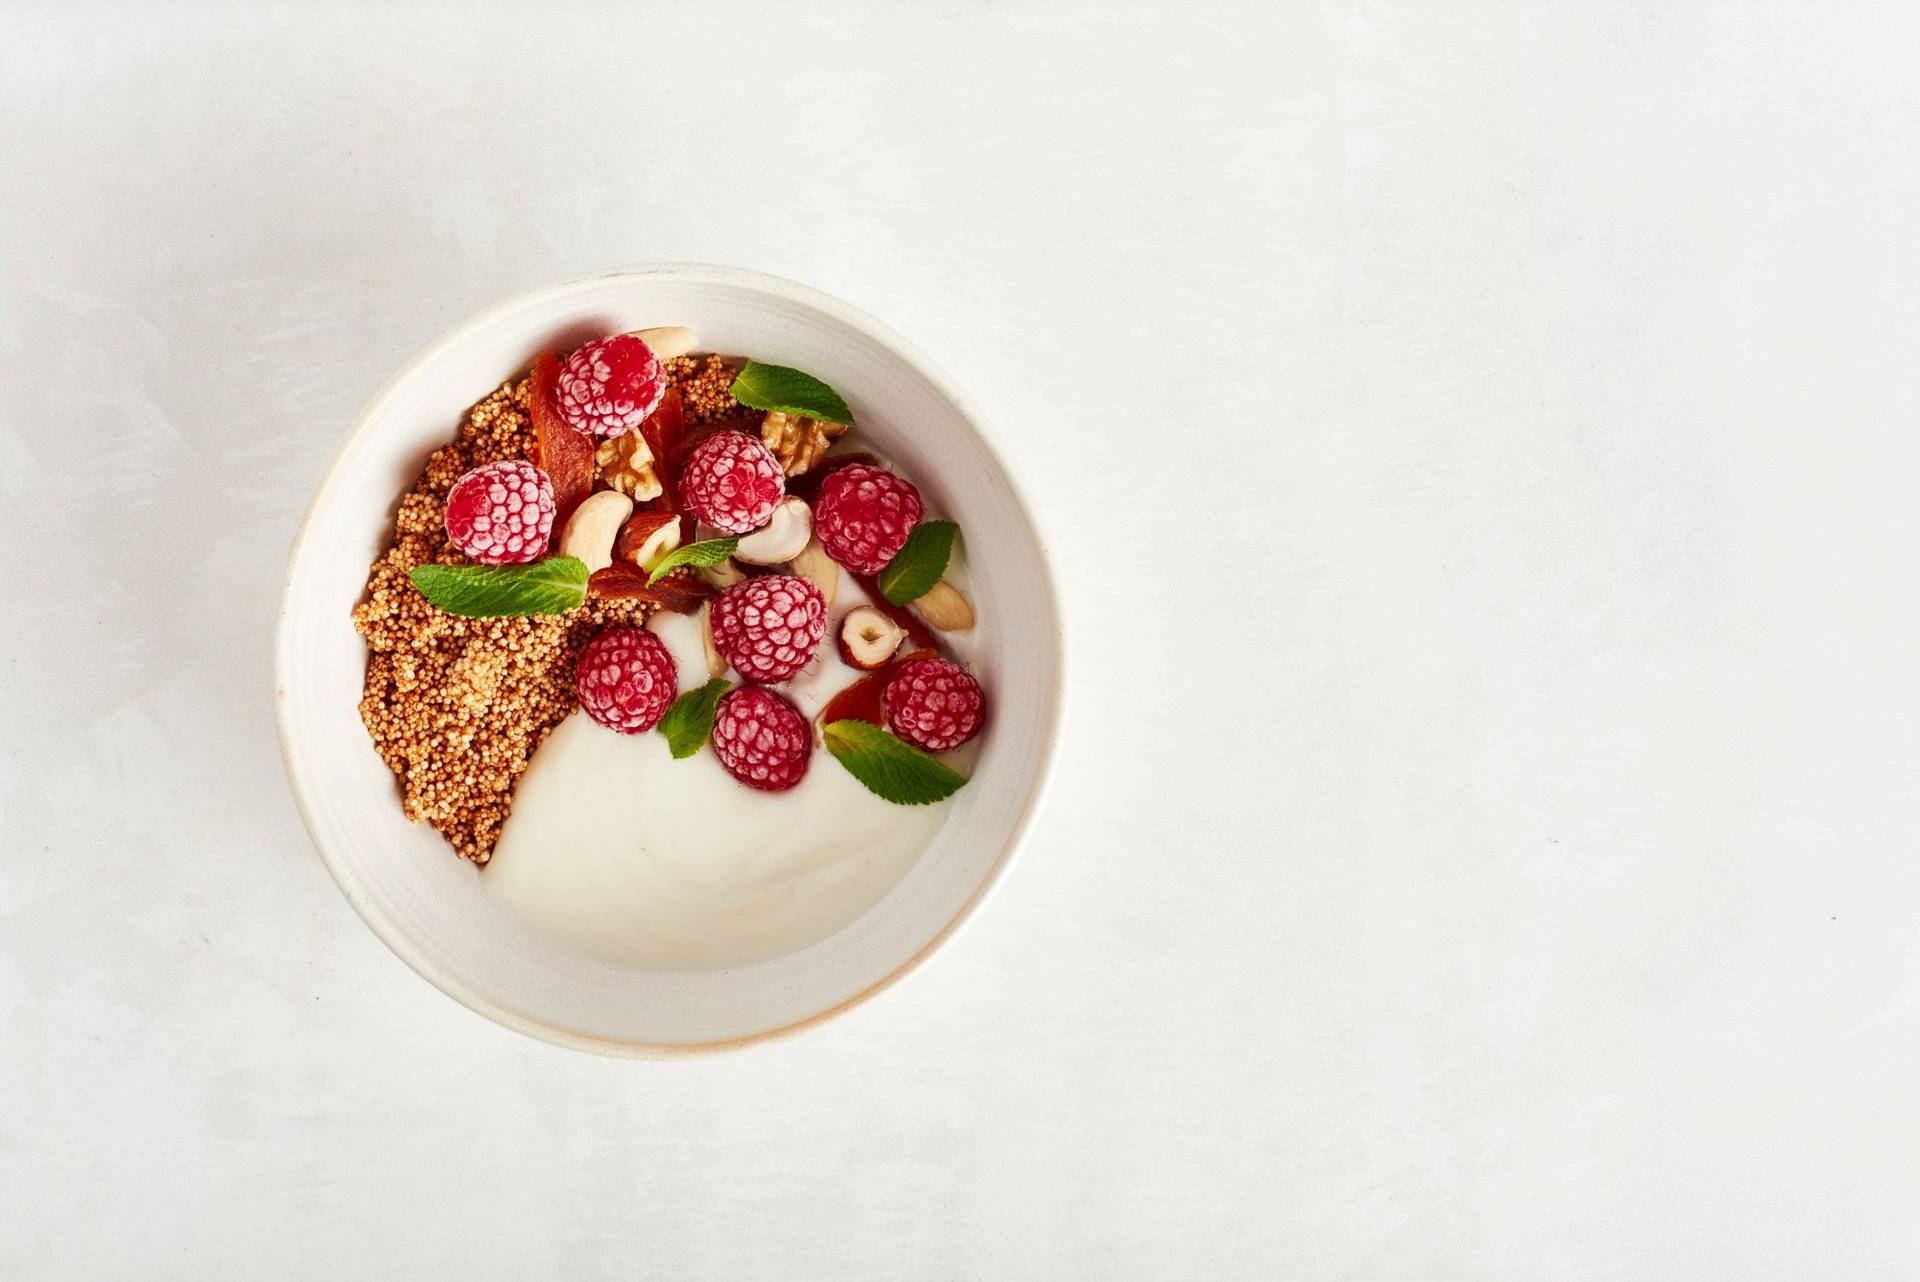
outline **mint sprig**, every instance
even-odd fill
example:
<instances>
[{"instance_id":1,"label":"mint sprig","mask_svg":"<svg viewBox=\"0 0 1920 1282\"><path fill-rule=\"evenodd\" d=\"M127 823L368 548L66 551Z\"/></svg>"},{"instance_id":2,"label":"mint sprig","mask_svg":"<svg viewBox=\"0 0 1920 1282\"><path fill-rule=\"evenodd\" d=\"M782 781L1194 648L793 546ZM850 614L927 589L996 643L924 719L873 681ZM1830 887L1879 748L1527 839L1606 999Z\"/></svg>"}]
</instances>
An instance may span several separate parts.
<instances>
[{"instance_id":1,"label":"mint sprig","mask_svg":"<svg viewBox=\"0 0 1920 1282\"><path fill-rule=\"evenodd\" d=\"M731 686L725 678L714 678L701 687L679 695L670 706L656 728L667 738L672 758L684 759L695 755L708 740L714 723L718 702Z\"/></svg>"},{"instance_id":2,"label":"mint sprig","mask_svg":"<svg viewBox=\"0 0 1920 1282\"><path fill-rule=\"evenodd\" d=\"M408 577L432 605L450 614L474 618L561 614L580 606L585 600L589 575L586 565L576 557L556 556L529 564L496 566L426 564L411 569Z\"/></svg>"},{"instance_id":3,"label":"mint sprig","mask_svg":"<svg viewBox=\"0 0 1920 1282\"><path fill-rule=\"evenodd\" d=\"M936 520L922 522L911 531L906 542L875 579L883 596L894 605L906 605L929 592L944 576L959 529L955 522Z\"/></svg>"},{"instance_id":4,"label":"mint sprig","mask_svg":"<svg viewBox=\"0 0 1920 1282\"><path fill-rule=\"evenodd\" d=\"M740 542L738 535L700 541L681 546L660 560L650 572L647 582L651 585L674 570L687 565L709 567L717 565L732 555Z\"/></svg>"},{"instance_id":5,"label":"mint sprig","mask_svg":"<svg viewBox=\"0 0 1920 1282\"><path fill-rule=\"evenodd\" d=\"M943 800L965 784L967 779L928 754L869 722L848 719L829 722L822 731L827 750L866 788L890 803L905 805L924 805Z\"/></svg>"},{"instance_id":6,"label":"mint sprig","mask_svg":"<svg viewBox=\"0 0 1920 1282\"><path fill-rule=\"evenodd\" d=\"M752 408L805 416L848 425L853 423L852 412L838 393L824 382L799 370L749 361L731 385L730 391L737 401Z\"/></svg>"}]
</instances>

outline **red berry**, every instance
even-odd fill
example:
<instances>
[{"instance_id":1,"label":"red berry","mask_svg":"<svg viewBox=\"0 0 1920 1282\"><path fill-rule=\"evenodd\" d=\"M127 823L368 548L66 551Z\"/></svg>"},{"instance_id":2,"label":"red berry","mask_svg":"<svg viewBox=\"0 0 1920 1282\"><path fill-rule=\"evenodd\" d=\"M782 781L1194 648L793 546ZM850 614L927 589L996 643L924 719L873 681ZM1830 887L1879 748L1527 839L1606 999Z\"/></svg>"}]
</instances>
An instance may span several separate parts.
<instances>
[{"instance_id":1,"label":"red berry","mask_svg":"<svg viewBox=\"0 0 1920 1282\"><path fill-rule=\"evenodd\" d=\"M530 562L545 554L556 511L553 487L547 473L522 460L502 460L470 470L455 483L448 494L444 521L449 538L459 550L476 562L495 565Z\"/></svg>"},{"instance_id":2,"label":"red berry","mask_svg":"<svg viewBox=\"0 0 1920 1282\"><path fill-rule=\"evenodd\" d=\"M984 720L984 697L978 682L960 666L943 659L922 659L902 664L882 692L881 705L888 728L901 739L936 753L954 748L976 736Z\"/></svg>"},{"instance_id":3,"label":"red berry","mask_svg":"<svg viewBox=\"0 0 1920 1282\"><path fill-rule=\"evenodd\" d=\"M827 606L822 592L807 579L784 574L747 578L716 597L710 605L709 624L716 650L725 661L748 680L766 683L787 680L807 664L822 640Z\"/></svg>"},{"instance_id":4,"label":"red berry","mask_svg":"<svg viewBox=\"0 0 1920 1282\"><path fill-rule=\"evenodd\" d=\"M754 789L781 792L798 784L807 772L812 746L811 733L804 717L790 702L770 690L756 686L742 686L723 697L717 707L711 741L721 764L734 778Z\"/></svg>"},{"instance_id":5,"label":"red berry","mask_svg":"<svg viewBox=\"0 0 1920 1282\"><path fill-rule=\"evenodd\" d=\"M919 491L909 482L880 468L852 463L834 470L822 481L814 509L815 533L829 557L856 574L876 574L898 553L923 513Z\"/></svg>"},{"instance_id":6,"label":"red berry","mask_svg":"<svg viewBox=\"0 0 1920 1282\"><path fill-rule=\"evenodd\" d=\"M680 494L683 507L704 522L729 533L746 533L766 523L785 493L785 478L779 462L761 441L740 431L715 432L693 448L680 475Z\"/></svg>"},{"instance_id":7,"label":"red berry","mask_svg":"<svg viewBox=\"0 0 1920 1282\"><path fill-rule=\"evenodd\" d=\"M574 430L600 438L616 437L638 426L659 405L668 384L664 368L647 343L632 335L620 334L585 344L572 353L559 371L555 398L561 418Z\"/></svg>"},{"instance_id":8,"label":"red berry","mask_svg":"<svg viewBox=\"0 0 1920 1282\"><path fill-rule=\"evenodd\" d=\"M623 733L634 734L650 730L658 723L677 693L676 665L665 645L653 633L631 626L609 628L594 638L582 652L575 667L575 686L581 707L593 721Z\"/></svg>"}]
</instances>

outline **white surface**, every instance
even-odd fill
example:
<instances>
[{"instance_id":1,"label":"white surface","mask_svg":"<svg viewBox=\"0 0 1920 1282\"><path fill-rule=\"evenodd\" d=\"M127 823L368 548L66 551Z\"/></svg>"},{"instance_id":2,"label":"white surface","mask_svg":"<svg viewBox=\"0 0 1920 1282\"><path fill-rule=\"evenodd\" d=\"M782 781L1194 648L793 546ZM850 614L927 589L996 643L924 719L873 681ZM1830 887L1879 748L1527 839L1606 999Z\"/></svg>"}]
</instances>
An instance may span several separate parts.
<instances>
[{"instance_id":1,"label":"white surface","mask_svg":"<svg viewBox=\"0 0 1920 1282\"><path fill-rule=\"evenodd\" d=\"M15 554L0 631L0 1277L486 1278L1893 1278L1920 1271L1920 951L1914 638L1917 286L1911 6L1327 3L1241 10L1080 4L610 8L557 26L511 7L0 11L0 537ZM1078 650L1061 774L1028 851L984 915L907 985L802 1037L729 1057L665 1064L600 1061L497 1029L418 981L354 917L305 843L273 751L268 646L285 540L340 433L398 363L459 317L515 289L618 261L731 260L817 284L868 308L934 353L1006 431L1053 534Z\"/></svg>"}]
</instances>

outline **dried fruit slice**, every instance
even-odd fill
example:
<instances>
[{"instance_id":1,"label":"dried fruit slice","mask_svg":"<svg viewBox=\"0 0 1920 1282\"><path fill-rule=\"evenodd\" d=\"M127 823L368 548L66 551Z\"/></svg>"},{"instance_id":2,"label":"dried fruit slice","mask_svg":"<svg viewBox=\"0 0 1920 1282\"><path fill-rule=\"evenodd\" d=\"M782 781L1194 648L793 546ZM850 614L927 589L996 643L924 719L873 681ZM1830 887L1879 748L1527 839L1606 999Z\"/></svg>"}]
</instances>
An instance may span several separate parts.
<instances>
[{"instance_id":1,"label":"dried fruit slice","mask_svg":"<svg viewBox=\"0 0 1920 1282\"><path fill-rule=\"evenodd\" d=\"M649 585L646 572L624 560L616 560L611 565L594 573L589 580L589 592L600 597L640 599L677 613L692 614L698 611L702 603L713 594L713 589L695 572L688 570L677 571Z\"/></svg>"},{"instance_id":2,"label":"dried fruit slice","mask_svg":"<svg viewBox=\"0 0 1920 1282\"><path fill-rule=\"evenodd\" d=\"M884 728L882 697L887 684L899 668L907 663L925 659L935 659L940 656L934 651L922 649L899 657L886 667L862 677L836 694L823 708L815 722L820 727L838 720L859 720Z\"/></svg>"},{"instance_id":3,"label":"dried fruit slice","mask_svg":"<svg viewBox=\"0 0 1920 1282\"><path fill-rule=\"evenodd\" d=\"M555 395L560 362L555 354L545 351L535 358L530 375L529 410L536 437L536 462L551 478L555 503L554 531L563 530L573 511L591 492L595 463L595 447L592 438L571 429L560 416Z\"/></svg>"},{"instance_id":4,"label":"dried fruit slice","mask_svg":"<svg viewBox=\"0 0 1920 1282\"><path fill-rule=\"evenodd\" d=\"M678 387L669 387L657 408L640 424L640 432L651 453L665 488L665 498L670 505L677 491L678 471L684 460L685 423L683 403Z\"/></svg>"}]
</instances>

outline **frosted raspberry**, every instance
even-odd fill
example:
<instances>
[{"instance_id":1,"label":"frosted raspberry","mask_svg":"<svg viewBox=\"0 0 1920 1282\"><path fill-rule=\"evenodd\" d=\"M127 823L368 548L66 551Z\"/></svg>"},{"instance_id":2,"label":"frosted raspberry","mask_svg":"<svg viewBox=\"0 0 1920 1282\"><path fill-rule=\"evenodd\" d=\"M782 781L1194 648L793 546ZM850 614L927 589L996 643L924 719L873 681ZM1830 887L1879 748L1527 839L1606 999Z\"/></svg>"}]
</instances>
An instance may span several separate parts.
<instances>
[{"instance_id":1,"label":"frosted raspberry","mask_svg":"<svg viewBox=\"0 0 1920 1282\"><path fill-rule=\"evenodd\" d=\"M449 537L458 549L476 562L495 565L531 562L545 554L556 511L553 487L547 473L522 460L502 460L468 471L452 486L446 502L445 525Z\"/></svg>"},{"instance_id":2,"label":"frosted raspberry","mask_svg":"<svg viewBox=\"0 0 1920 1282\"><path fill-rule=\"evenodd\" d=\"M959 746L979 733L984 717L984 696L978 683L964 668L943 659L924 659L904 663L888 681L881 698L882 712L889 729L903 740L935 753Z\"/></svg>"},{"instance_id":3,"label":"frosted raspberry","mask_svg":"<svg viewBox=\"0 0 1920 1282\"><path fill-rule=\"evenodd\" d=\"M600 438L618 437L638 426L660 404L668 383L663 366L646 342L632 335L620 334L583 345L570 355L558 374L556 397L561 418L576 431Z\"/></svg>"},{"instance_id":4,"label":"frosted raspberry","mask_svg":"<svg viewBox=\"0 0 1920 1282\"><path fill-rule=\"evenodd\" d=\"M709 623L717 653L747 680L768 683L787 680L807 664L822 640L827 606L823 594L811 581L796 576L774 575L745 579L715 598L710 606Z\"/></svg>"},{"instance_id":5,"label":"frosted raspberry","mask_svg":"<svg viewBox=\"0 0 1920 1282\"><path fill-rule=\"evenodd\" d=\"M815 533L829 557L856 574L873 574L884 568L904 544L923 512L920 494L911 483L883 469L862 464L848 464L829 473L821 483L814 509Z\"/></svg>"},{"instance_id":6,"label":"frosted raspberry","mask_svg":"<svg viewBox=\"0 0 1920 1282\"><path fill-rule=\"evenodd\" d=\"M677 669L671 654L657 636L640 628L625 626L606 629L593 639L582 652L575 666L575 686L581 707L593 721L623 733L634 734L650 730L659 722L677 692Z\"/></svg>"},{"instance_id":7,"label":"frosted raspberry","mask_svg":"<svg viewBox=\"0 0 1920 1282\"><path fill-rule=\"evenodd\" d=\"M783 791L797 785L808 771L813 739L804 717L790 702L770 690L756 686L742 686L723 697L717 707L711 741L720 762L733 777L752 788L767 791Z\"/></svg>"},{"instance_id":8,"label":"frosted raspberry","mask_svg":"<svg viewBox=\"0 0 1920 1282\"><path fill-rule=\"evenodd\" d=\"M746 533L766 523L785 493L785 476L776 458L761 441L738 430L715 432L696 446L688 456L679 481L682 506L705 523L730 533Z\"/></svg>"}]
</instances>

